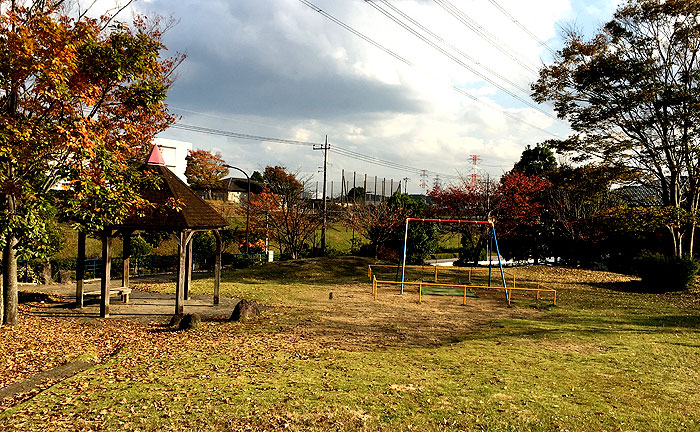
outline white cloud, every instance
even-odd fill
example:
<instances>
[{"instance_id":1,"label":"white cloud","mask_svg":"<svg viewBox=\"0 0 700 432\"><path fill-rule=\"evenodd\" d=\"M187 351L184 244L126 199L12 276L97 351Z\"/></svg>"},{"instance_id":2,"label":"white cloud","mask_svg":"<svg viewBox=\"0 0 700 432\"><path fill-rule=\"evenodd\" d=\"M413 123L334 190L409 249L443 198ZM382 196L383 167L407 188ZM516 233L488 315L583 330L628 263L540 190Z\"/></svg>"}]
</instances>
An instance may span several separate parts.
<instances>
[{"instance_id":1,"label":"white cloud","mask_svg":"<svg viewBox=\"0 0 700 432\"><path fill-rule=\"evenodd\" d=\"M182 67L169 101L175 106L218 116L212 117L180 112L188 123L224 130L321 143L327 133L332 144L370 155L420 168L451 174L470 168L467 158L471 154L480 154L485 165L494 165L493 175L504 171L499 167L513 164L525 146L551 137L536 128L566 134L566 128L543 114L515 100L468 69L476 69L509 90L528 100L530 84L536 77L429 0L407 0L390 3L417 20L479 63L475 64L455 53L468 67L456 63L413 36L362 1L312 0L318 7L416 65L410 67L334 23L296 0L211 0L207 2L152 0L137 7L180 19L180 24L166 34L166 42L171 50L188 52L189 58ZM618 0L538 0L534 1L498 0L521 24L555 47L558 22L576 17L587 22L607 20ZM225 158L258 168L279 163L314 173L321 160L321 153L308 148L268 143L260 144L214 136L195 135L173 130L165 134L220 147ZM522 61L535 65L552 58L548 51L487 1L467 0L453 3L517 54ZM333 176L342 168L401 177L407 174L335 155L333 161ZM453 90L454 84L480 99L475 101ZM504 115L503 110L537 127L532 127ZM516 88L495 78L496 73L514 83ZM584 10L591 4L600 10ZM418 179L408 184L417 189Z\"/></svg>"}]
</instances>

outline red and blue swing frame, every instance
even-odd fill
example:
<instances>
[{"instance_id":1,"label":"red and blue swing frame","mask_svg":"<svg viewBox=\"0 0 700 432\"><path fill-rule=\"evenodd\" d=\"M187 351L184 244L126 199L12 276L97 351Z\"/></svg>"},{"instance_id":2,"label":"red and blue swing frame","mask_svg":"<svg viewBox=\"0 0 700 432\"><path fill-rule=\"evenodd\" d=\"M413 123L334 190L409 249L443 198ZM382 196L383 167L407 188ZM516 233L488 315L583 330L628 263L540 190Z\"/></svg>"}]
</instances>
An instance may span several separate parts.
<instances>
[{"instance_id":1,"label":"red and blue swing frame","mask_svg":"<svg viewBox=\"0 0 700 432\"><path fill-rule=\"evenodd\" d=\"M489 251L491 251L494 245L498 259L498 264L506 298L509 302L509 292L506 285L503 269L495 228L493 222L489 221L459 220L449 219L410 218L406 219L403 251L401 285L401 295L404 291L405 273L407 250L407 246L409 222L426 222L449 223L463 224L480 225L488 225L489 241ZM492 264L491 255L489 252L489 287L491 284L491 278Z\"/></svg>"}]
</instances>

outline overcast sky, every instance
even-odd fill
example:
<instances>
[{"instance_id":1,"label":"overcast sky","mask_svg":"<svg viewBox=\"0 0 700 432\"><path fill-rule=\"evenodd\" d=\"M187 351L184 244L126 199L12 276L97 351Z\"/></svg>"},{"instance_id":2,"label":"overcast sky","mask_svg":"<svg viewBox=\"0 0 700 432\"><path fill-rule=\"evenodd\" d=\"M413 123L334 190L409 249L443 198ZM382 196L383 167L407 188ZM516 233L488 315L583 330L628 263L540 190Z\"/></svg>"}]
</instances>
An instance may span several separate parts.
<instances>
[{"instance_id":1,"label":"overcast sky","mask_svg":"<svg viewBox=\"0 0 700 432\"><path fill-rule=\"evenodd\" d=\"M339 181L342 168L351 182L353 170L363 177L409 178L408 192L419 192L422 176L409 168L427 170L430 187L438 174L443 185L473 171L470 155L480 155L479 174L497 176L510 169L526 146L569 133L567 125L553 118L550 105L536 107L529 97L529 84L536 79L536 70L553 59L548 47L558 49L561 45L561 27L574 25L589 34L610 18L619 0L396 0L367 2L363 0L307 0L328 15L319 13L300 0L140 0L135 6L141 13L162 15L179 21L164 37L169 50L188 54L167 100L171 111L181 116L180 123L235 133L319 143L329 136L329 180ZM312 180L312 184L321 179L322 152L307 146L250 140L172 129L162 133L162 137L192 142L194 148L220 152L227 162L251 172L269 165L282 165ZM446 52L439 51L387 17L377 7L398 18ZM361 159L371 157L406 166L406 170L393 169L347 156L349 151ZM350 27L373 42L348 31L343 25Z\"/></svg>"}]
</instances>

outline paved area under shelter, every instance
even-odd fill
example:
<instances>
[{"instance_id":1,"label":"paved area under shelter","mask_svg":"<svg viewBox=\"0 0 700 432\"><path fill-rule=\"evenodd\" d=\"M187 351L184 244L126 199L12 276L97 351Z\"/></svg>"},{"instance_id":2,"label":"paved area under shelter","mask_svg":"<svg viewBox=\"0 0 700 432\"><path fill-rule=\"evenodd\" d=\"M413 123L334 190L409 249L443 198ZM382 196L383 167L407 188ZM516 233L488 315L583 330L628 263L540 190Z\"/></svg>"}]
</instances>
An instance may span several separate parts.
<instances>
[{"instance_id":1,"label":"paved area under shelter","mask_svg":"<svg viewBox=\"0 0 700 432\"><path fill-rule=\"evenodd\" d=\"M138 282L171 282L175 285L175 275L157 275L159 276L130 277L132 291L127 305L117 296L111 296L110 301L110 315L108 319L125 319L145 323L168 323L175 312L175 293L165 294L138 290ZM20 302L30 302L39 307L27 312L31 315L61 316L83 318L99 318L100 312L100 296L84 296L84 306L81 310L75 307L75 283L70 284L55 284L47 285L19 284ZM228 318L232 312L239 299L221 296L219 305L213 305L213 295L192 295L184 304L184 313L197 313L205 320ZM92 280L85 283L84 292L100 292L100 280ZM120 287L121 279L112 279L111 288Z\"/></svg>"}]
</instances>

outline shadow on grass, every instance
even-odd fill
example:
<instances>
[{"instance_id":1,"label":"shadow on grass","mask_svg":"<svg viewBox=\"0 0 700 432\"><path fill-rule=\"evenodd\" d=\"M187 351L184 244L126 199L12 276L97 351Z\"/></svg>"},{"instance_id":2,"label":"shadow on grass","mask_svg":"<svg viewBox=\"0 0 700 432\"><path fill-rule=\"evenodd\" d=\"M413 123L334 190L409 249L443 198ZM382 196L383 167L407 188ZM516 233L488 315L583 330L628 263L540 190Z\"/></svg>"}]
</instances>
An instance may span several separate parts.
<instances>
[{"instance_id":1,"label":"shadow on grass","mask_svg":"<svg viewBox=\"0 0 700 432\"><path fill-rule=\"evenodd\" d=\"M354 283L367 281L367 266L375 262L373 259L358 257L331 257L329 258L311 258L292 261L285 261L269 263L263 265L227 271L222 274L222 281L235 283L243 279L263 280L267 282L283 284L287 283L298 282L310 285L327 285L331 283ZM247 283L255 283L253 280Z\"/></svg>"},{"instance_id":2,"label":"shadow on grass","mask_svg":"<svg viewBox=\"0 0 700 432\"><path fill-rule=\"evenodd\" d=\"M540 339L551 339L570 336L577 337L586 337L605 335L630 334L660 335L676 333L680 330L697 330L700 326L700 315L670 315L620 316L613 317L599 316L586 316L559 315L533 320L504 320L487 324L482 331L466 335L463 340L497 340L509 337Z\"/></svg>"},{"instance_id":3,"label":"shadow on grass","mask_svg":"<svg viewBox=\"0 0 700 432\"><path fill-rule=\"evenodd\" d=\"M606 290L624 293L643 294L654 294L677 293L685 292L685 290L671 289L667 290L659 289L659 287L651 287L643 283L639 280L630 280L632 281L620 282L609 282L589 283L590 286Z\"/></svg>"}]
</instances>

